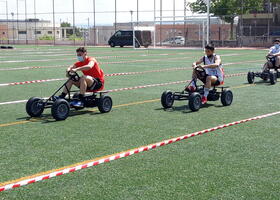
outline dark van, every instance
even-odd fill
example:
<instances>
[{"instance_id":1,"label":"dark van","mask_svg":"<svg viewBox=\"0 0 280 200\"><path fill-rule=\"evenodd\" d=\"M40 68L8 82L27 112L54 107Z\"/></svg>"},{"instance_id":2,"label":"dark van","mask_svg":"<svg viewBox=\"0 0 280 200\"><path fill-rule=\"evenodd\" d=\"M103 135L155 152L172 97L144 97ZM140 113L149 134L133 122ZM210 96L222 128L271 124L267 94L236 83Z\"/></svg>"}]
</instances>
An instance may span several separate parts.
<instances>
[{"instance_id":1,"label":"dark van","mask_svg":"<svg viewBox=\"0 0 280 200\"><path fill-rule=\"evenodd\" d=\"M108 42L108 44L112 47L118 46L122 47L127 46L133 46L133 31L127 31L119 30L113 35L111 37ZM143 47L148 48L149 44L150 46L152 42L151 33L151 31L141 31L137 30L136 32L135 30L135 46L136 48L140 48L140 46L145 46Z\"/></svg>"}]
</instances>

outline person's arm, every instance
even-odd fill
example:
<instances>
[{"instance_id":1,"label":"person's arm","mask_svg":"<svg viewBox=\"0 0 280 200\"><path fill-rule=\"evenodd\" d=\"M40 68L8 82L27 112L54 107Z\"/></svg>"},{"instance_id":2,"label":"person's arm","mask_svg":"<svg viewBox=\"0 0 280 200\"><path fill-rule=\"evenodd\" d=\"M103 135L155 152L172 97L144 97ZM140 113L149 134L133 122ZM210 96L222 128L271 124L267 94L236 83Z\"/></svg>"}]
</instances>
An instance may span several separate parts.
<instances>
[{"instance_id":1,"label":"person's arm","mask_svg":"<svg viewBox=\"0 0 280 200\"><path fill-rule=\"evenodd\" d=\"M272 54L272 56L276 56L274 57L279 56L280 56L280 52L278 53Z\"/></svg>"},{"instance_id":2,"label":"person's arm","mask_svg":"<svg viewBox=\"0 0 280 200\"><path fill-rule=\"evenodd\" d=\"M76 67L71 69L71 71L77 72L78 71L87 71L94 67L95 63L94 61L90 61L89 64L82 67L76 68Z\"/></svg>"},{"instance_id":3,"label":"person's arm","mask_svg":"<svg viewBox=\"0 0 280 200\"><path fill-rule=\"evenodd\" d=\"M216 68L220 66L221 64L221 60L220 56L216 56L215 63L213 64L208 65L204 65L203 68Z\"/></svg>"},{"instance_id":4,"label":"person's arm","mask_svg":"<svg viewBox=\"0 0 280 200\"><path fill-rule=\"evenodd\" d=\"M192 66L194 67L192 68L198 67L196 66L202 63L203 63L203 58L201 58L201 59L195 62L194 62Z\"/></svg>"}]
</instances>

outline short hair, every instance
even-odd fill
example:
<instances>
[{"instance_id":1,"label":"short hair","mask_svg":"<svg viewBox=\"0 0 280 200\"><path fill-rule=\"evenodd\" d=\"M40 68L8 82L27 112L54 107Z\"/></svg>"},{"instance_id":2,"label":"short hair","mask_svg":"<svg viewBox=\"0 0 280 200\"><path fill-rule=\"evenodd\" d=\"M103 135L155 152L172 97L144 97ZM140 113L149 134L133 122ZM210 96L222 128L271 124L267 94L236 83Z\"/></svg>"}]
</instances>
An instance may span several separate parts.
<instances>
[{"instance_id":1,"label":"short hair","mask_svg":"<svg viewBox=\"0 0 280 200\"><path fill-rule=\"evenodd\" d=\"M85 47L80 47L77 49L76 50L77 53L80 52L84 53L88 51L87 50Z\"/></svg>"},{"instance_id":2,"label":"short hair","mask_svg":"<svg viewBox=\"0 0 280 200\"><path fill-rule=\"evenodd\" d=\"M209 50L214 51L215 49L214 45L210 44L207 44L205 47L205 49Z\"/></svg>"},{"instance_id":3,"label":"short hair","mask_svg":"<svg viewBox=\"0 0 280 200\"><path fill-rule=\"evenodd\" d=\"M275 42L280 42L280 39L278 38L273 41Z\"/></svg>"}]
</instances>

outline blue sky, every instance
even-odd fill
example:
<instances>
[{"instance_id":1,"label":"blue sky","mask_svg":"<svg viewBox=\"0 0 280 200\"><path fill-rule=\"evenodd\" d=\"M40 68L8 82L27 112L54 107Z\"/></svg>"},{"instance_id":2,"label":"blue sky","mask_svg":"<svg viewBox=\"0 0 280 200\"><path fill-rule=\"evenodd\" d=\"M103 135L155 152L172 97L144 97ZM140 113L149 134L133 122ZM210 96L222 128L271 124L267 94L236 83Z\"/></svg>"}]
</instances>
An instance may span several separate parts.
<instances>
[{"instance_id":1,"label":"blue sky","mask_svg":"<svg viewBox=\"0 0 280 200\"><path fill-rule=\"evenodd\" d=\"M99 26L104 24L108 25L114 22L114 12L115 3L114 5L115 0L96 0L96 22ZM87 19L88 17L91 25L93 24L93 0L75 0L75 11L77 12L75 16L76 24L87 24ZM56 23L59 23L61 19L61 21L65 21L72 22L73 18L71 13L73 9L73 0L55 0ZM118 22L126 22L130 21L130 15L129 11L132 10L136 11L137 6L136 5L137 0L117 0L117 10L122 12L118 12L117 18ZM139 10L143 12L139 12L139 21L153 21L154 0L139 0ZM36 6L37 18L42 19L52 20L52 0L36 0ZM176 10L176 16L183 16L184 0L175 0ZM27 6L28 18L34 18L34 0L27 0ZM8 0L9 14L9 18L11 18L11 12L16 13L16 0ZM163 0L163 10L173 10L173 0ZM24 20L24 0L18 0L19 4L19 18ZM5 18L5 13L6 13L4 0L0 0L0 18ZM162 13L165 16L171 16L174 14L170 11L166 11ZM160 0L156 0L157 9L159 9ZM136 21L136 14L134 11L134 18ZM186 0L189 2L194 0ZM159 16L159 11L156 15Z\"/></svg>"}]
</instances>

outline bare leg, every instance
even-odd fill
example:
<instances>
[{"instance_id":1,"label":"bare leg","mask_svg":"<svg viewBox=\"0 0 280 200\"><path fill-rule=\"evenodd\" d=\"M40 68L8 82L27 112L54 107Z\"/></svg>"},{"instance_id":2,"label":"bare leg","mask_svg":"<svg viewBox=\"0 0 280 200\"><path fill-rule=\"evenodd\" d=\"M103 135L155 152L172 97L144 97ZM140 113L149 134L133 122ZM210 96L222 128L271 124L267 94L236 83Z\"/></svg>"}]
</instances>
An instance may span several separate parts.
<instances>
[{"instance_id":1,"label":"bare leg","mask_svg":"<svg viewBox=\"0 0 280 200\"><path fill-rule=\"evenodd\" d=\"M217 81L218 80L216 76L207 76L206 81L204 88L204 96L207 97L209 93L210 88L211 90L212 85L214 85Z\"/></svg>"},{"instance_id":2,"label":"bare leg","mask_svg":"<svg viewBox=\"0 0 280 200\"><path fill-rule=\"evenodd\" d=\"M275 63L276 67L279 67L280 65L280 56L277 56L276 59L276 65Z\"/></svg>"},{"instance_id":3,"label":"bare leg","mask_svg":"<svg viewBox=\"0 0 280 200\"><path fill-rule=\"evenodd\" d=\"M94 81L91 77L86 76L82 76L80 79L80 93L81 95L85 95L86 91L88 87L93 86L91 85L95 82Z\"/></svg>"}]
</instances>

